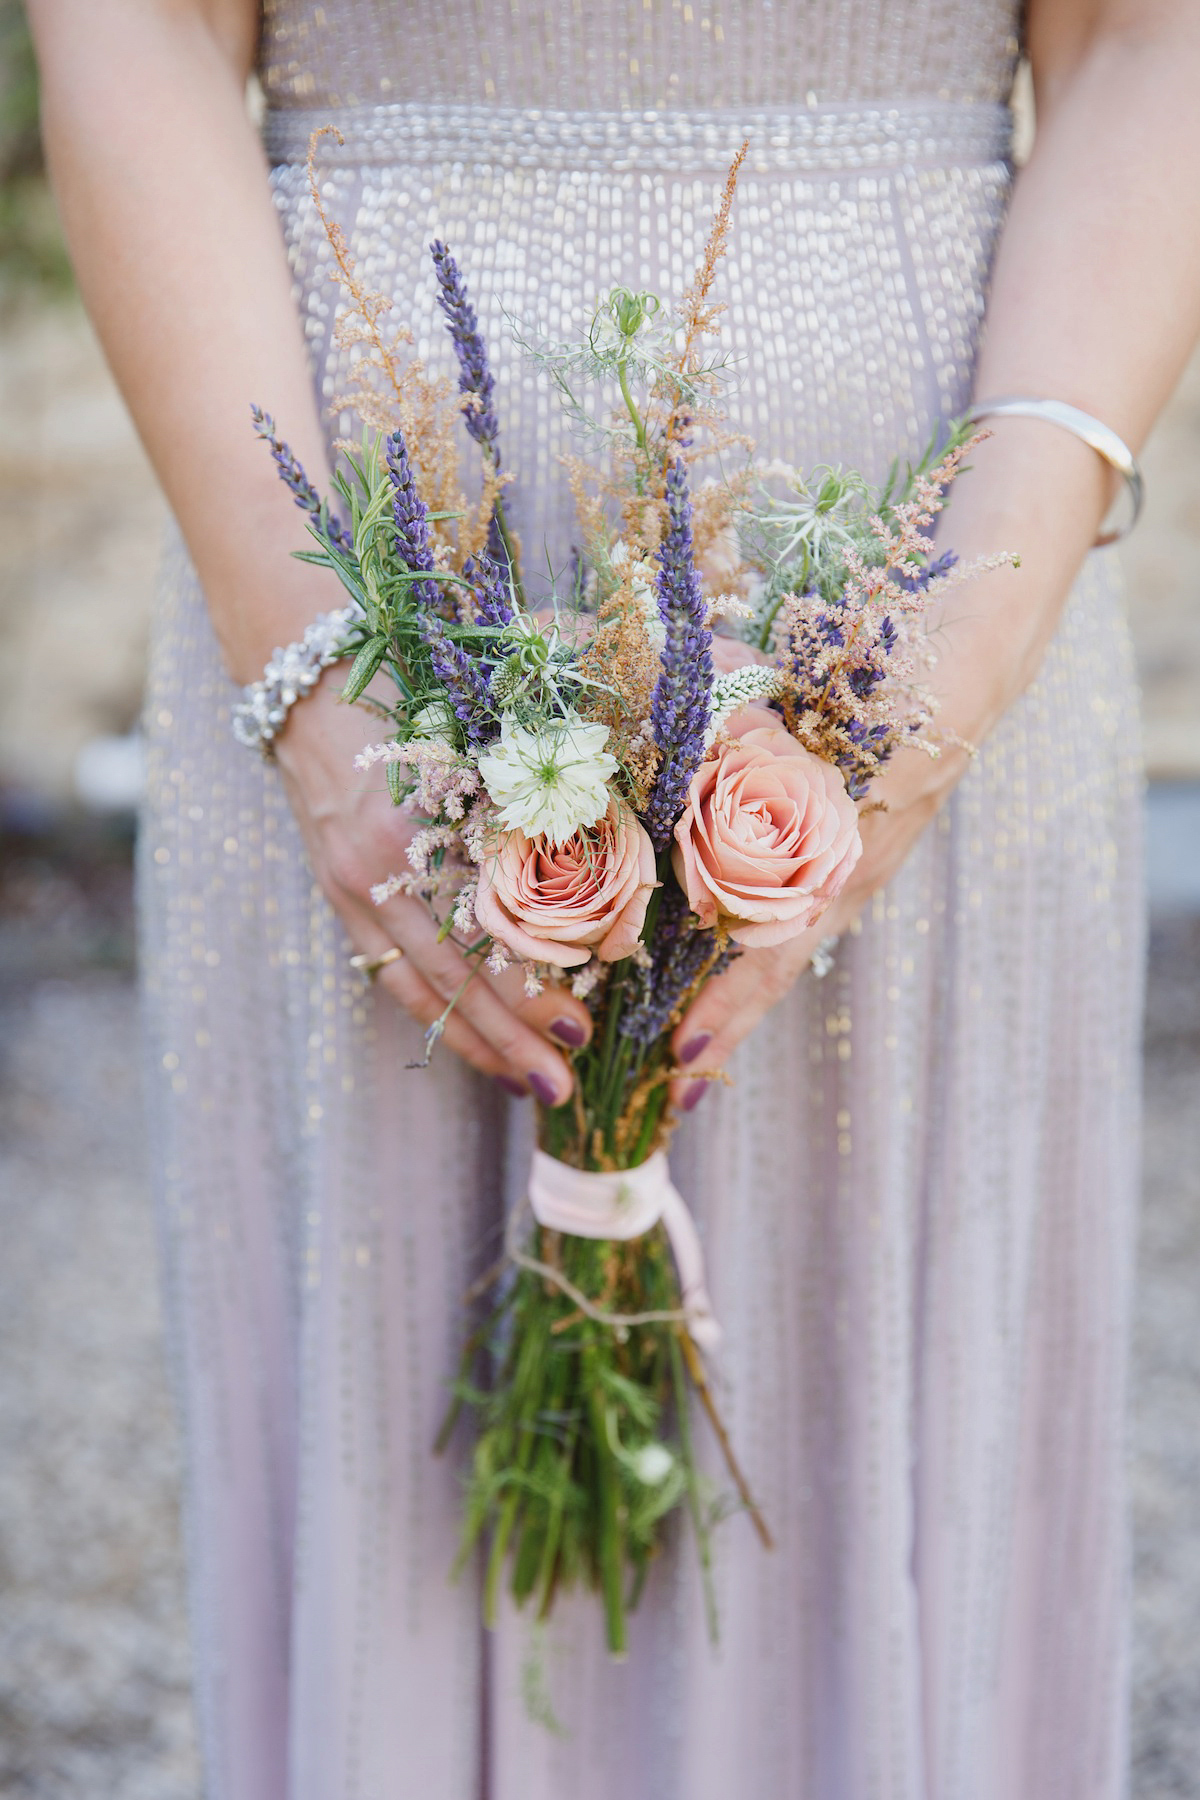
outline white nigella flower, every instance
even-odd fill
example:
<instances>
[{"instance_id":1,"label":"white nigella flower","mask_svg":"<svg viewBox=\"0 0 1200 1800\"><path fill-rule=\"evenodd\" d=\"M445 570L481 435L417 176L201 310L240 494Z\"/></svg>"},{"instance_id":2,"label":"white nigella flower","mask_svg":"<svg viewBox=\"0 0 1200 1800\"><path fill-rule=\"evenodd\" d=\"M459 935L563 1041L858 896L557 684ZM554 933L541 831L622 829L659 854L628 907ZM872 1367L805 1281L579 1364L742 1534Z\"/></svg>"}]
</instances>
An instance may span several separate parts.
<instances>
[{"instance_id":1,"label":"white nigella flower","mask_svg":"<svg viewBox=\"0 0 1200 1800\"><path fill-rule=\"evenodd\" d=\"M588 724L573 713L536 729L523 726L507 713L502 722L501 740L478 757L478 770L489 795L499 809L499 823L532 837L543 835L556 845L565 842L580 828L594 825L605 816L609 803L608 780L617 772L617 761L605 748L609 729L602 724Z\"/></svg>"}]
</instances>

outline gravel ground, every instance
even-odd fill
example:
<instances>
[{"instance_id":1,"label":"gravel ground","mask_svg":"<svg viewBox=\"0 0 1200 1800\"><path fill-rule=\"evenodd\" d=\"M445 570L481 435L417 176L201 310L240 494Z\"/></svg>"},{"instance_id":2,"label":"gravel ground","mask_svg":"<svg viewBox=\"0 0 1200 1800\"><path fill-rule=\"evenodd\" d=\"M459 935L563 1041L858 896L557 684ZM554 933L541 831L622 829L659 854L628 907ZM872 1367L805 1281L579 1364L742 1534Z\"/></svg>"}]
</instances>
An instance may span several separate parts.
<instances>
[{"instance_id":1,"label":"gravel ground","mask_svg":"<svg viewBox=\"0 0 1200 1800\"><path fill-rule=\"evenodd\" d=\"M77 865L12 856L0 892L0 1618L0 1795L40 1800L196 1800L199 1788L191 1718L178 1523L179 1452L163 1367L153 1236L140 1133L135 1004L129 963L127 886L119 854ZM1200 919L1176 918L1155 928L1147 1041L1147 1176L1136 1350L1133 1463L1136 1534L1135 1800L1200 1800L1200 1372Z\"/></svg>"}]
</instances>

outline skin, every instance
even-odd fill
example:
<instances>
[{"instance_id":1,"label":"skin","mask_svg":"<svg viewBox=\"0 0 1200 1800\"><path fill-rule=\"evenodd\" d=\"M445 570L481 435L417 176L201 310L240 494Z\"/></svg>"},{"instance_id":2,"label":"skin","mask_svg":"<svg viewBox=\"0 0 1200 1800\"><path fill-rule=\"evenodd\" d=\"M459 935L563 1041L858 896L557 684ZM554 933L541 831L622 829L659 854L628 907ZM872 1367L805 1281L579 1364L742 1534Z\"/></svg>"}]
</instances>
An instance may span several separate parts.
<instances>
[{"instance_id":1,"label":"skin","mask_svg":"<svg viewBox=\"0 0 1200 1800\"><path fill-rule=\"evenodd\" d=\"M274 646L297 638L315 614L341 602L329 576L288 559L307 542L299 516L246 423L251 399L270 406L314 477L325 467L323 441L263 158L243 102L259 20L252 0L28 0L43 76L43 124L51 171L81 288L110 361L198 569L222 652L236 681L255 679ZM1019 180L997 260L976 392L1046 395L1070 401L1110 423L1136 450L1172 388L1200 327L1200 10L1195 0L1030 0L1028 32L1040 118L1035 152ZM1110 496L1111 479L1095 454L1061 430L1029 420L999 420L953 500L953 545L965 557L1018 548L1023 567L989 574L954 598L938 672L942 730L978 745L1034 676ZM406 954L379 976L382 987L424 1024L437 1017L468 971L416 901L398 899L375 909L368 888L403 866L409 828L381 786L353 774L352 756L375 732L367 713L342 705L329 678L292 714L277 761L316 874L356 949L375 954L396 942ZM817 940L846 928L897 870L968 766L964 753L949 751L936 764L913 752L898 756L874 794L888 809L864 821L865 852L849 887L815 930L779 949L748 952L702 994L676 1031L676 1054L699 1075L712 1074L807 967ZM526 1001L518 981L474 979L450 1021L445 1042L479 1070L560 1101L570 1093L571 1072L549 1037L587 1036L587 1010L560 989ZM706 1090L691 1080L676 1095L686 1105Z\"/></svg>"}]
</instances>

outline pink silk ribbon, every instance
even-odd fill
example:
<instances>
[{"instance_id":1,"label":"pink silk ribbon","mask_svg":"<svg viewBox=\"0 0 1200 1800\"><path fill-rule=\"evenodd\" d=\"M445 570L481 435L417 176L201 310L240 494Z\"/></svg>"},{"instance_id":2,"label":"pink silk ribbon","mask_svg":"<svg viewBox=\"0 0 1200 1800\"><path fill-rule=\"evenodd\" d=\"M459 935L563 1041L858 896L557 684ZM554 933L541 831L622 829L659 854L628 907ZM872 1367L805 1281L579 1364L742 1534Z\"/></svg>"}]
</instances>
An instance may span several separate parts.
<instances>
[{"instance_id":1,"label":"pink silk ribbon","mask_svg":"<svg viewBox=\"0 0 1200 1800\"><path fill-rule=\"evenodd\" d=\"M656 1151L639 1167L617 1172L581 1171L539 1150L534 1150L528 1196L534 1216L544 1228L592 1239L628 1240L643 1235L661 1221L667 1233L679 1276L683 1308L690 1336L700 1349L710 1353L719 1346L722 1331L714 1315L706 1286L703 1251L694 1220L671 1179L666 1151Z\"/></svg>"}]
</instances>

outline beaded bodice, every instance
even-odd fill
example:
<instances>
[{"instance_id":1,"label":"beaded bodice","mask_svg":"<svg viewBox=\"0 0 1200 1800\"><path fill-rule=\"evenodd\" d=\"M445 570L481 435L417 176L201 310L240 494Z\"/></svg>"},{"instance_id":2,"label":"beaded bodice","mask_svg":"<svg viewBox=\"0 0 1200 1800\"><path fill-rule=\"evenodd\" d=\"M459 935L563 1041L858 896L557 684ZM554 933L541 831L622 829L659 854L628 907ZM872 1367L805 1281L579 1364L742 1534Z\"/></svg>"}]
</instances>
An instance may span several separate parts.
<instances>
[{"instance_id":1,"label":"beaded bodice","mask_svg":"<svg viewBox=\"0 0 1200 1800\"><path fill-rule=\"evenodd\" d=\"M1007 98L1018 44L1019 0L403 0L264 0L259 74L271 107L336 108L406 101L573 109L809 106L897 99L993 102Z\"/></svg>"}]
</instances>

